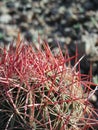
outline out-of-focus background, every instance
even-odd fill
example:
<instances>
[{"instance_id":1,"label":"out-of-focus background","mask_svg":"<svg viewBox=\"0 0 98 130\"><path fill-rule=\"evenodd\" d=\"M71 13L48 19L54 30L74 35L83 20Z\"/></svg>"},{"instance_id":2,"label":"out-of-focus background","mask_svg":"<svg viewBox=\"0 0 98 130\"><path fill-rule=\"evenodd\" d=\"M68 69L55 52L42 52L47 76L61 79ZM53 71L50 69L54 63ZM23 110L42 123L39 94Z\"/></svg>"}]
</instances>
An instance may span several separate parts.
<instances>
[{"instance_id":1,"label":"out-of-focus background","mask_svg":"<svg viewBox=\"0 0 98 130\"><path fill-rule=\"evenodd\" d=\"M84 54L86 55L84 59L81 63L81 72L87 74L89 73L90 65L91 63L92 65L93 75L93 79L95 83L98 83L98 52L98 0L0 0L0 46L4 46L4 45L8 46L11 42L17 38L18 31L22 34L22 38L30 42L34 42L37 40L38 34L39 34L41 38L46 39L52 48L56 48L56 44L54 44L57 40L60 44L62 49L64 49L64 48L65 43L68 47L70 56L75 55L76 46L77 44L79 56L80 57Z\"/></svg>"}]
</instances>

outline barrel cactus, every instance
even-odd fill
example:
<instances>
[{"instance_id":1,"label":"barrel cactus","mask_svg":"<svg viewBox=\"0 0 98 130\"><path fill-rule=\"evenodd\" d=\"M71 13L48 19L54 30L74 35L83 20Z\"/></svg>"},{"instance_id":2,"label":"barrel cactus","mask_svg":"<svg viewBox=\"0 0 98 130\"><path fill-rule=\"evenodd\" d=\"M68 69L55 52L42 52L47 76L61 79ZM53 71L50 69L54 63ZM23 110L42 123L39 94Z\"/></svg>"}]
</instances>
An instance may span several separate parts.
<instances>
[{"instance_id":1,"label":"barrel cactus","mask_svg":"<svg viewBox=\"0 0 98 130\"><path fill-rule=\"evenodd\" d=\"M95 114L97 117L97 113L93 107L89 102L88 99L90 88L90 82L85 78L89 77L85 75L81 77L80 69L77 70L76 68L79 64L78 60L73 67L70 65L71 58L67 56L63 56L62 51L58 45L59 51L58 55L53 55L51 50L47 43L43 41L43 47L36 48L36 47L32 45L26 44L22 41L21 42L18 36L18 39L16 43L16 48L12 43L8 50L4 48L0 48L0 128L3 130L86 130L90 128L97 124L97 119L96 121Z\"/></svg>"}]
</instances>

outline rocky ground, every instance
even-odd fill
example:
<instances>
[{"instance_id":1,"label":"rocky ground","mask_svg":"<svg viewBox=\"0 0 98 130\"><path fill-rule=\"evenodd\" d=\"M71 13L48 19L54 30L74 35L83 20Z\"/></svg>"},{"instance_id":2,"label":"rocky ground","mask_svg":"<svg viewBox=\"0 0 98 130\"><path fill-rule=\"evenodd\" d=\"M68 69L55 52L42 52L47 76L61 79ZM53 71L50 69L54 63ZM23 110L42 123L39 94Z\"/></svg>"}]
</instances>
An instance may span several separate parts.
<instances>
[{"instance_id":1,"label":"rocky ground","mask_svg":"<svg viewBox=\"0 0 98 130\"><path fill-rule=\"evenodd\" d=\"M67 44L69 49L69 52L71 56L75 54L75 47L77 43L79 55L80 58L83 54L87 55L81 63L81 72L84 73L89 74L90 64L91 62L93 67L94 82L98 83L98 79L96 79L96 75L98 75L98 0L0 0L0 45L3 46L4 44L7 45L13 41L17 36L18 32L20 32L24 39L25 39L30 42L35 42L37 38L38 34L43 38L47 39L51 47L56 47L56 44L52 44L57 42L55 41L60 41L61 48L64 48L64 45Z\"/></svg>"}]
</instances>

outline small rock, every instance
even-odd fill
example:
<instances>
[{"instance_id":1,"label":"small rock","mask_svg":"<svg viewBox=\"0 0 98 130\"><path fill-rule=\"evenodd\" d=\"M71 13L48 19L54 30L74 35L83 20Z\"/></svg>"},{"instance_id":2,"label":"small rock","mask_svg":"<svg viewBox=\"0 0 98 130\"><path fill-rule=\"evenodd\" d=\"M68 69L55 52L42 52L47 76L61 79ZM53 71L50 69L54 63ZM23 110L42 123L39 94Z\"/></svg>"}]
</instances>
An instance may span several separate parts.
<instances>
[{"instance_id":1,"label":"small rock","mask_svg":"<svg viewBox=\"0 0 98 130\"><path fill-rule=\"evenodd\" d=\"M64 42L68 45L68 43L69 45L72 41L71 37L66 37Z\"/></svg>"},{"instance_id":2,"label":"small rock","mask_svg":"<svg viewBox=\"0 0 98 130\"><path fill-rule=\"evenodd\" d=\"M82 37L82 41L84 41L86 46L86 54L91 56L95 56L98 55L98 47L94 46L96 45L98 35L93 33L90 34L86 35L83 35Z\"/></svg>"},{"instance_id":3,"label":"small rock","mask_svg":"<svg viewBox=\"0 0 98 130\"><path fill-rule=\"evenodd\" d=\"M10 36L6 35L4 38L4 44L7 45L12 42L13 38Z\"/></svg>"},{"instance_id":4,"label":"small rock","mask_svg":"<svg viewBox=\"0 0 98 130\"><path fill-rule=\"evenodd\" d=\"M92 2L88 1L86 1L83 6L85 6L83 7L87 10L93 10L94 8L94 6Z\"/></svg>"},{"instance_id":5,"label":"small rock","mask_svg":"<svg viewBox=\"0 0 98 130\"><path fill-rule=\"evenodd\" d=\"M69 10L65 12L65 18L67 22L67 24L71 26L78 21L78 16L74 14L73 13L71 10Z\"/></svg>"},{"instance_id":6,"label":"small rock","mask_svg":"<svg viewBox=\"0 0 98 130\"><path fill-rule=\"evenodd\" d=\"M24 38L25 36L25 38L28 42L32 42L33 38L33 34L32 36L31 32L27 31L25 34Z\"/></svg>"},{"instance_id":7,"label":"small rock","mask_svg":"<svg viewBox=\"0 0 98 130\"><path fill-rule=\"evenodd\" d=\"M23 22L28 23L28 19L27 15L21 14L18 20L18 23L22 23Z\"/></svg>"},{"instance_id":8,"label":"small rock","mask_svg":"<svg viewBox=\"0 0 98 130\"><path fill-rule=\"evenodd\" d=\"M65 6L60 6L58 12L60 15L64 14L66 10Z\"/></svg>"},{"instance_id":9,"label":"small rock","mask_svg":"<svg viewBox=\"0 0 98 130\"><path fill-rule=\"evenodd\" d=\"M16 9L10 9L8 13L9 14L12 16L17 14L17 13Z\"/></svg>"},{"instance_id":10,"label":"small rock","mask_svg":"<svg viewBox=\"0 0 98 130\"><path fill-rule=\"evenodd\" d=\"M3 14L7 14L9 10L8 9L6 6L0 6L0 10Z\"/></svg>"},{"instance_id":11,"label":"small rock","mask_svg":"<svg viewBox=\"0 0 98 130\"><path fill-rule=\"evenodd\" d=\"M9 1L6 3L6 7L10 9L16 8L15 7L15 6L14 2L10 1Z\"/></svg>"},{"instance_id":12,"label":"small rock","mask_svg":"<svg viewBox=\"0 0 98 130\"><path fill-rule=\"evenodd\" d=\"M26 23L21 23L19 26L21 32L26 32L29 28L28 24Z\"/></svg>"},{"instance_id":13,"label":"small rock","mask_svg":"<svg viewBox=\"0 0 98 130\"><path fill-rule=\"evenodd\" d=\"M25 8L25 9L27 12L32 10L32 8L31 4L27 4Z\"/></svg>"},{"instance_id":14,"label":"small rock","mask_svg":"<svg viewBox=\"0 0 98 130\"><path fill-rule=\"evenodd\" d=\"M4 24L6 24L10 22L11 20L11 16L7 14L2 14L0 17L0 22Z\"/></svg>"},{"instance_id":15,"label":"small rock","mask_svg":"<svg viewBox=\"0 0 98 130\"><path fill-rule=\"evenodd\" d=\"M66 27L64 30L64 35L66 36L70 36L72 31L73 30L69 27Z\"/></svg>"},{"instance_id":16,"label":"small rock","mask_svg":"<svg viewBox=\"0 0 98 130\"><path fill-rule=\"evenodd\" d=\"M21 5L23 5L23 6L27 4L28 4L29 1L27 0L20 0Z\"/></svg>"}]
</instances>

